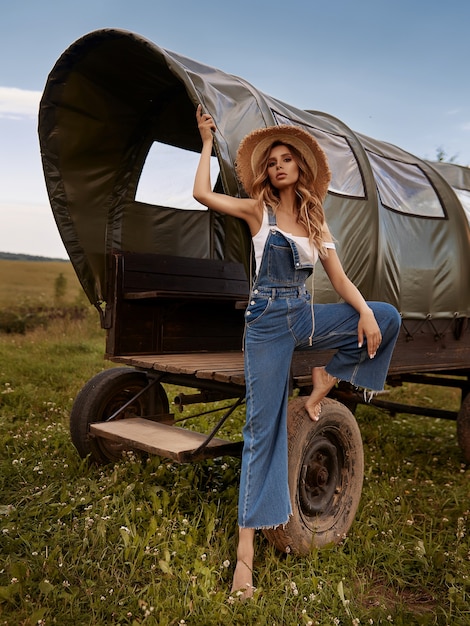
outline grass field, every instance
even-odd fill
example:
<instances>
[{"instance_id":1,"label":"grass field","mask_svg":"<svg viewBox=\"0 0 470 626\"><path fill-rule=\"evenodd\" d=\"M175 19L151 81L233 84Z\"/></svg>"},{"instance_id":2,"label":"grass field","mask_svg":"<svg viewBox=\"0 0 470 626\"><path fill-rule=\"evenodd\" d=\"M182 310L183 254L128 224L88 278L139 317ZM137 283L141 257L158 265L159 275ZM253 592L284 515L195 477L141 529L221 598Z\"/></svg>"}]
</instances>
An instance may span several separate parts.
<instances>
[{"instance_id":1,"label":"grass field","mask_svg":"<svg viewBox=\"0 0 470 626\"><path fill-rule=\"evenodd\" d=\"M65 279L65 292L63 298L64 303L71 304L82 299L82 289L71 264L69 261L32 261L0 260L0 306L17 306L30 303L48 305L54 305L56 300L56 282L61 273Z\"/></svg>"},{"instance_id":2,"label":"grass field","mask_svg":"<svg viewBox=\"0 0 470 626\"><path fill-rule=\"evenodd\" d=\"M94 309L81 320L65 320L22 334L0 334L0 626L163 625L239 625L276 626L313 625L423 625L462 626L470 624L469 470L462 462L453 422L409 415L391 416L372 407L360 407L356 413L365 448L365 482L357 516L345 541L302 558L278 553L262 535L258 535L254 600L243 604L229 596L236 546L236 507L240 460L228 458L181 466L158 457L143 458L129 453L119 463L96 467L79 458L68 436L68 416L75 396L87 380L109 364L103 360L104 338ZM456 411L460 400L454 391L407 385L390 392L399 402L420 400ZM241 409L229 422L225 435L238 440L244 417ZM178 389L166 387L170 400ZM184 410L191 412L205 408L195 405Z\"/></svg>"}]
</instances>

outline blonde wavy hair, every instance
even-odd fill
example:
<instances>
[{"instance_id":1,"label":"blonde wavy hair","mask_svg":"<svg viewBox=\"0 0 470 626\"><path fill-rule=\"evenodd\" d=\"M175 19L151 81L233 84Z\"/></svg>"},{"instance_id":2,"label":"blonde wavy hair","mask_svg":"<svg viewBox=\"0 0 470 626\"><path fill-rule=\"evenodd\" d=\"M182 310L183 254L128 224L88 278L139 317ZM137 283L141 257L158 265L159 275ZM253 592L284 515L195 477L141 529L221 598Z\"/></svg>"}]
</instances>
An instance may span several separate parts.
<instances>
[{"instance_id":1,"label":"blonde wavy hair","mask_svg":"<svg viewBox=\"0 0 470 626\"><path fill-rule=\"evenodd\" d=\"M281 145L287 147L292 155L299 169L299 176L295 190L296 206L298 214L297 222L305 227L310 241L317 249L320 257L324 258L328 252L324 246L323 229L325 222L325 215L322 203L315 190L314 177L303 156L295 147L286 142L278 140L269 145L258 162L254 176L251 196L262 206L266 205L271 207L275 213L280 203L278 190L270 182L268 172L268 162L271 151L274 147Z\"/></svg>"}]
</instances>

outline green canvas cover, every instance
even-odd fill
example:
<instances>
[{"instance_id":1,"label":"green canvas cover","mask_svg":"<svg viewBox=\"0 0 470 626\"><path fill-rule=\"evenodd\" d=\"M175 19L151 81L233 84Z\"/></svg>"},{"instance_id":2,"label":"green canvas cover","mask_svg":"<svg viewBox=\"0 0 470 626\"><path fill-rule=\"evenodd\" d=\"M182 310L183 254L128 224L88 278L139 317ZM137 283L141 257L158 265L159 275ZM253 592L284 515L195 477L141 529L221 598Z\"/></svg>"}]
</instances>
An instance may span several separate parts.
<instances>
[{"instance_id":1,"label":"green canvas cover","mask_svg":"<svg viewBox=\"0 0 470 626\"><path fill-rule=\"evenodd\" d=\"M169 146L195 154L202 148L194 114L198 102L216 120L215 151L220 171L215 188L232 195L245 194L235 176L234 163L239 142L253 129L281 123L298 124L314 135L327 153L333 175L325 206L328 223L337 241L337 249L347 273L367 299L388 301L397 307L405 319L470 317L470 182L467 168L422 160L396 147L353 132L341 121L323 112L300 110L260 92L244 80L163 49L134 33L109 29L92 32L75 42L63 53L49 75L40 104L39 137L45 178L54 218L74 268L90 301L100 308L110 298L109 258L112 251L144 252L241 261L249 272L250 240L245 223L204 210L186 210L173 199L155 204L135 199L139 182L151 148ZM315 277L315 302L333 302L337 298L319 265Z\"/></svg>"}]
</instances>

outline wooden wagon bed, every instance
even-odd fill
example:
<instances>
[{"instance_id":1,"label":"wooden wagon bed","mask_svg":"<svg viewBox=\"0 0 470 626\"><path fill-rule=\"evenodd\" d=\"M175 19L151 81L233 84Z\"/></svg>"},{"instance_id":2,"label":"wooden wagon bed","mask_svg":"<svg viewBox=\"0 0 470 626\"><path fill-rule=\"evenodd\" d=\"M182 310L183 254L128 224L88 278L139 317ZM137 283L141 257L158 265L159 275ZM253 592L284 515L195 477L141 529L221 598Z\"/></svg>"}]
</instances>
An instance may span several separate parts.
<instances>
[{"instance_id":1,"label":"wooden wagon bed","mask_svg":"<svg viewBox=\"0 0 470 626\"><path fill-rule=\"evenodd\" d=\"M220 392L226 397L244 397L245 387L243 353L239 351L224 352L186 353L155 355L129 355L112 357L113 362L145 371L151 378L156 377L160 382ZM228 455L236 456L241 453L242 443L229 441L175 426L165 422L139 418L114 420L90 425L91 434L119 443L129 449L137 449L171 458L179 462L188 462L210 457ZM313 365L324 364L332 353L295 353L291 369L292 388L308 387L310 383L309 369ZM426 374L400 374L403 364L399 354L403 352L398 344L389 379L392 383L397 375L401 381L411 381L459 387L463 390L468 387L468 377L458 380L451 378L437 378L434 372L431 381L426 381ZM388 411L421 414L449 419L457 419L457 412L399 404L385 401L379 397L373 399L371 403ZM348 405L355 405L361 402L360 395L352 391L349 386L341 386L330 394Z\"/></svg>"},{"instance_id":2,"label":"wooden wagon bed","mask_svg":"<svg viewBox=\"0 0 470 626\"><path fill-rule=\"evenodd\" d=\"M448 320L437 320L432 327L423 329L424 321L408 321L403 326L390 364L389 379L399 377L405 379L427 373L437 375L444 372L465 375L469 375L464 366L470 355L470 331L466 328L457 335L450 327ZM190 378L193 386L198 380L203 384L208 381L243 388L245 383L244 374L243 352L235 350L160 354L108 355L109 361L159 373L167 380L183 385L182 379ZM331 357L334 351L300 351L294 353L291 369L293 383L297 386L306 386L312 366L325 364Z\"/></svg>"}]
</instances>

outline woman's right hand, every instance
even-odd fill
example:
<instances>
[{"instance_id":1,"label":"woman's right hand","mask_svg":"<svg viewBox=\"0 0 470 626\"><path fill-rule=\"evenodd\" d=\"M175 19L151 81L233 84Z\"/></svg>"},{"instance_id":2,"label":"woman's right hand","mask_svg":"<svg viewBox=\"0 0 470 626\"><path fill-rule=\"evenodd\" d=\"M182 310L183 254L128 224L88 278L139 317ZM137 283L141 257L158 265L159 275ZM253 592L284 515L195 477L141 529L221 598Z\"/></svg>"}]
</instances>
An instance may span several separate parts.
<instances>
[{"instance_id":1,"label":"woman's right hand","mask_svg":"<svg viewBox=\"0 0 470 626\"><path fill-rule=\"evenodd\" d=\"M226 214L245 220L250 228L250 232L254 234L258 232L262 222L262 207L253 199L236 197L223 193L213 192L210 173L210 163L213 147L214 132L217 128L211 115L202 113L202 106L198 105L196 113L196 118L202 141L202 148L199 163L196 172L193 190L193 196L200 203L218 212Z\"/></svg>"},{"instance_id":2,"label":"woman's right hand","mask_svg":"<svg viewBox=\"0 0 470 626\"><path fill-rule=\"evenodd\" d=\"M202 113L202 107L200 103L197 108L196 115L197 122L202 141L211 140L211 142L213 137L212 134L216 129L216 126L213 119L211 115Z\"/></svg>"}]
</instances>

